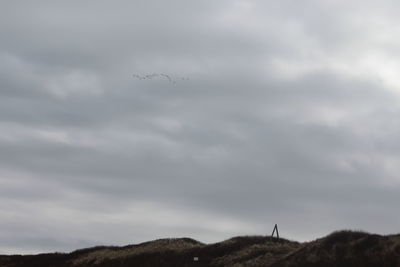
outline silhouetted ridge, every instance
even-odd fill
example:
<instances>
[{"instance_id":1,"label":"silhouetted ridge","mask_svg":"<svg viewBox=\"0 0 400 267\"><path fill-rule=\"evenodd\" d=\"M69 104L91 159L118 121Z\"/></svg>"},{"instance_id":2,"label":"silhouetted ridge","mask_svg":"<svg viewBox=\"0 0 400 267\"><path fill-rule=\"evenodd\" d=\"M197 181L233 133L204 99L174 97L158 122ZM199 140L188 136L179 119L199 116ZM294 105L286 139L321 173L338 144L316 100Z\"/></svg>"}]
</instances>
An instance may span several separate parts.
<instances>
[{"instance_id":1,"label":"silhouetted ridge","mask_svg":"<svg viewBox=\"0 0 400 267\"><path fill-rule=\"evenodd\" d=\"M306 243L299 249L286 257L281 259L271 266L276 267L290 267L294 266L301 267L318 267L322 266L327 267L333 267L337 266L346 267L393 267L400 266L400 235L382 236L359 231L338 231L331 234L326 237L318 239L312 242Z\"/></svg>"},{"instance_id":2,"label":"silhouetted ridge","mask_svg":"<svg viewBox=\"0 0 400 267\"><path fill-rule=\"evenodd\" d=\"M77 250L70 253L56 253L22 256L18 255L10 256L0 256L0 267L109 267L130 267L135 266L146 267L169 266L177 267L184 266L200 266L204 267L227 266L292 267L400 267L400 235L382 236L359 231L339 231L311 242L300 243L283 239L278 239L267 236L240 236L231 238L224 241L212 244L205 244L190 238L176 238L160 239L139 244L120 247L112 246L99 246L91 248ZM194 261L195 256L198 260Z\"/></svg>"}]
</instances>

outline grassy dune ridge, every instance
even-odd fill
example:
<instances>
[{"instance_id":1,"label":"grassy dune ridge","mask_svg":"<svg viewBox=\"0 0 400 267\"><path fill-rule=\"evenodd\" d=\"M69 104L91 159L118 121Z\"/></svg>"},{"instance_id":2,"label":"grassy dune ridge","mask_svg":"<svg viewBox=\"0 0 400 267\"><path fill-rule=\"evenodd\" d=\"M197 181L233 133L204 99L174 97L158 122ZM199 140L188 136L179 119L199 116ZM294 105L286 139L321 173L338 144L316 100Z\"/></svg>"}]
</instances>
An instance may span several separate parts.
<instances>
[{"instance_id":1,"label":"grassy dune ridge","mask_svg":"<svg viewBox=\"0 0 400 267\"><path fill-rule=\"evenodd\" d=\"M358 231L337 231L325 237L309 242L301 243L284 239L277 240L273 238L264 236L246 236L236 237L220 242L212 244L205 244L189 238L181 238L161 239L140 244L121 247L111 247L103 246L79 250L69 253L55 253L21 256L23 255L0 256L0 267L65 267L69 266L82 267L107 267L112 266L127 267L138 266L142 267L169 266L228 266L232 267L249 266L295 267L328 267L333 266L348 267L379 267L400 267L400 235L392 235L384 236ZM198 257L199 261L193 261L194 257Z\"/></svg>"}]
</instances>

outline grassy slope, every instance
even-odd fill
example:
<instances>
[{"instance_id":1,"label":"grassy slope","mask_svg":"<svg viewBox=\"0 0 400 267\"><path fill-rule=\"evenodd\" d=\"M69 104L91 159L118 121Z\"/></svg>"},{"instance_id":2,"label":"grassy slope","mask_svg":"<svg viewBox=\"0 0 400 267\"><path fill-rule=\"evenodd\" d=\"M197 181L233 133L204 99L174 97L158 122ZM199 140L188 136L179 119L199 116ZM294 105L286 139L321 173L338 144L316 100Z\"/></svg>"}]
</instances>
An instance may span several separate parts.
<instances>
[{"instance_id":1,"label":"grassy slope","mask_svg":"<svg viewBox=\"0 0 400 267\"><path fill-rule=\"evenodd\" d=\"M106 267L111 266L128 267L137 266L143 267L170 266L228 266L232 267L247 266L298 267L306 266L311 267L315 266L322 267L338 266L343 267L371 266L390 267L400 266L400 235L386 236L373 235L361 232L341 231L311 242L303 243L294 242L282 239L278 242L268 237L252 236L238 237L214 244L204 244L189 238L175 239L164 239L123 247L98 247L80 250L67 254L43 254L32 256L0 256L0 267L60 267L73 266L80 267L87 266ZM193 257L199 257L199 262L193 262Z\"/></svg>"}]
</instances>

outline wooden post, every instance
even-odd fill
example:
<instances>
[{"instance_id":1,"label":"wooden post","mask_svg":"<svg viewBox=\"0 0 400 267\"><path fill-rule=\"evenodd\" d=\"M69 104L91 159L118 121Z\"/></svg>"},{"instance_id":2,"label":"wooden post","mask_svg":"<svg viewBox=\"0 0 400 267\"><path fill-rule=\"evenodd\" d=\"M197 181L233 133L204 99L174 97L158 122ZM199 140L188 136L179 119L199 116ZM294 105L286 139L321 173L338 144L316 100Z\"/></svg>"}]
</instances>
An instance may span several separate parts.
<instances>
[{"instance_id":1,"label":"wooden post","mask_svg":"<svg viewBox=\"0 0 400 267\"><path fill-rule=\"evenodd\" d=\"M276 236L279 241L279 234L277 224L275 224L273 231L271 235L271 239L272 238L274 237L274 233L276 232Z\"/></svg>"}]
</instances>

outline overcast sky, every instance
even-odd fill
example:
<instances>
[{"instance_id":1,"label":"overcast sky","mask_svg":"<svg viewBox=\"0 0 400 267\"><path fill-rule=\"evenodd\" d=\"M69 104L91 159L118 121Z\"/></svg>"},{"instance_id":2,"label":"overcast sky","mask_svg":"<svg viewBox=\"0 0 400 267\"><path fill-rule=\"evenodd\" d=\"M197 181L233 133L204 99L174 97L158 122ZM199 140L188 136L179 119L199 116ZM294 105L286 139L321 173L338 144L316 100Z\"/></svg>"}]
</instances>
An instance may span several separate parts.
<instances>
[{"instance_id":1,"label":"overcast sky","mask_svg":"<svg viewBox=\"0 0 400 267\"><path fill-rule=\"evenodd\" d=\"M359 229L384 234L400 232L400 74L400 34L398 12L400 8L398 1L290 0L269 1L245 0L193 1L183 0L93 1L22 1L0 2L0 254L66 251L97 245L124 245L168 237L191 237L203 242L217 242L236 235L270 235L276 222L283 237L301 241L317 238L339 229ZM172 81L161 75L146 80L137 77L152 74L168 74Z\"/></svg>"}]
</instances>

